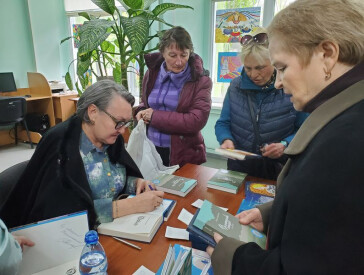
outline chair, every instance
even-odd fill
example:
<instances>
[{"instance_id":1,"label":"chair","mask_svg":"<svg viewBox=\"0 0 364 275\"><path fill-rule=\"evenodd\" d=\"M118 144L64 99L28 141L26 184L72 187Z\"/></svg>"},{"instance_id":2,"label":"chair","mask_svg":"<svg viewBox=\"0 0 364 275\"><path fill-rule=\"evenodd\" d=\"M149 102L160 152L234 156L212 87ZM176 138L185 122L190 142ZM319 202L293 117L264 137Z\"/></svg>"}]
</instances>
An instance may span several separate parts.
<instances>
[{"instance_id":1,"label":"chair","mask_svg":"<svg viewBox=\"0 0 364 275\"><path fill-rule=\"evenodd\" d=\"M17 132L17 128L18 124L22 122L26 130L29 142L30 142L31 148L33 148L33 144L31 140L30 135L25 119L24 119L26 112L27 105L25 97L0 97L0 126L10 126L14 125L15 133L15 143L18 144Z\"/></svg>"},{"instance_id":2,"label":"chair","mask_svg":"<svg viewBox=\"0 0 364 275\"><path fill-rule=\"evenodd\" d=\"M0 173L0 208L1 209L3 205L6 201L11 192L18 181L19 180L29 161L30 160L27 160L12 166Z\"/></svg>"}]
</instances>

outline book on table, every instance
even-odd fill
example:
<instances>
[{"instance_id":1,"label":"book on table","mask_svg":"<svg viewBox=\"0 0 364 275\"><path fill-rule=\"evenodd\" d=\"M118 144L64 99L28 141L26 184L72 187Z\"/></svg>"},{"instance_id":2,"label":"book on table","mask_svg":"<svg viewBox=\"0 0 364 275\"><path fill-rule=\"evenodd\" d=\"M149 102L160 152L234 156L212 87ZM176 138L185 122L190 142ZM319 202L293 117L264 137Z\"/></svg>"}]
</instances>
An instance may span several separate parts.
<instances>
[{"instance_id":1,"label":"book on table","mask_svg":"<svg viewBox=\"0 0 364 275\"><path fill-rule=\"evenodd\" d=\"M199 250L181 245L175 243L172 247L170 244L165 260L164 261L156 273L156 275L186 274L199 275L213 275L210 256L204 251Z\"/></svg>"},{"instance_id":2,"label":"book on table","mask_svg":"<svg viewBox=\"0 0 364 275\"><path fill-rule=\"evenodd\" d=\"M155 179L151 181L156 185L157 190L158 190L184 197L196 186L198 180L167 174L161 174Z\"/></svg>"},{"instance_id":3,"label":"book on table","mask_svg":"<svg viewBox=\"0 0 364 275\"><path fill-rule=\"evenodd\" d=\"M243 160L247 158L247 157L252 158L258 158L262 156L260 155L245 151L236 149L230 149L216 148L215 151L216 152L228 158L230 158L238 160Z\"/></svg>"},{"instance_id":4,"label":"book on table","mask_svg":"<svg viewBox=\"0 0 364 275\"><path fill-rule=\"evenodd\" d=\"M245 173L234 171L227 170L223 169L219 169L215 174L207 183L207 187L219 190L236 194L240 188L243 184L244 179L246 178L247 174Z\"/></svg>"},{"instance_id":5,"label":"book on table","mask_svg":"<svg viewBox=\"0 0 364 275\"><path fill-rule=\"evenodd\" d=\"M154 210L150 212L133 214L114 219L112 222L106 223L102 223L98 226L97 231L101 234L113 236L132 240L146 242L150 243L161 225L164 219L168 219L176 203L174 200L163 199L163 204L162 204Z\"/></svg>"},{"instance_id":6,"label":"book on table","mask_svg":"<svg viewBox=\"0 0 364 275\"><path fill-rule=\"evenodd\" d=\"M274 200L276 186L272 184L267 184L265 183L249 181L245 183L245 197L242 201L237 212L237 214L238 214L243 211L251 209L257 206Z\"/></svg>"},{"instance_id":7,"label":"book on table","mask_svg":"<svg viewBox=\"0 0 364 275\"><path fill-rule=\"evenodd\" d=\"M203 242L209 242L208 244L214 247L216 244L213 238L214 231L225 237L230 237L245 242L254 242L264 249L266 245L266 236L250 226L242 225L236 217L218 207L207 200L205 200L201 208L195 214L187 229L190 233L199 238ZM212 239L207 240L206 234L210 236Z\"/></svg>"}]
</instances>

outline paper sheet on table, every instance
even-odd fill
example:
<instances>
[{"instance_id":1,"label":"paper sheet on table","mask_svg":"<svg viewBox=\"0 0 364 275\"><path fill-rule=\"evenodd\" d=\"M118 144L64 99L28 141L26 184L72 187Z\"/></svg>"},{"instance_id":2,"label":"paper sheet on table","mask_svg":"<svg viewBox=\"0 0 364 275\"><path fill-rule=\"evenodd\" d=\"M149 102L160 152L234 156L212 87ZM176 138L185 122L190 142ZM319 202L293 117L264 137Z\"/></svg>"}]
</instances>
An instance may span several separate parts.
<instances>
[{"instance_id":1,"label":"paper sheet on table","mask_svg":"<svg viewBox=\"0 0 364 275\"><path fill-rule=\"evenodd\" d=\"M191 204L193 206L197 208L201 208L202 204L203 204L203 200L199 199L196 200L196 201ZM228 208L223 207L219 207L225 211L229 210L228 209Z\"/></svg>"},{"instance_id":2,"label":"paper sheet on table","mask_svg":"<svg viewBox=\"0 0 364 275\"><path fill-rule=\"evenodd\" d=\"M36 223L14 228L10 230L14 235L24 236L35 242L35 246L31 247L24 246L23 257L19 273L20 275L31 274L55 267L59 266L71 261L79 260L84 244L84 240L85 234L89 231L88 226L87 211L76 213L47 220Z\"/></svg>"},{"instance_id":3,"label":"paper sheet on table","mask_svg":"<svg viewBox=\"0 0 364 275\"><path fill-rule=\"evenodd\" d=\"M79 270L79 259L73 261L48 269L32 274L33 275L51 275L49 274L56 275L62 275L69 274L76 275L80 275Z\"/></svg>"},{"instance_id":4,"label":"paper sheet on table","mask_svg":"<svg viewBox=\"0 0 364 275\"><path fill-rule=\"evenodd\" d=\"M189 240L189 233L184 229L167 226L165 236L167 238L178 239L185 240Z\"/></svg>"},{"instance_id":5,"label":"paper sheet on table","mask_svg":"<svg viewBox=\"0 0 364 275\"><path fill-rule=\"evenodd\" d=\"M178 221L179 220L186 224L187 225L189 225L193 217L193 214L192 214L185 209L183 208L180 213L178 217Z\"/></svg>"},{"instance_id":6,"label":"paper sheet on table","mask_svg":"<svg viewBox=\"0 0 364 275\"><path fill-rule=\"evenodd\" d=\"M155 273L149 270L149 269L142 265L142 266L139 267L139 269L135 271L132 275L154 275Z\"/></svg>"}]
</instances>

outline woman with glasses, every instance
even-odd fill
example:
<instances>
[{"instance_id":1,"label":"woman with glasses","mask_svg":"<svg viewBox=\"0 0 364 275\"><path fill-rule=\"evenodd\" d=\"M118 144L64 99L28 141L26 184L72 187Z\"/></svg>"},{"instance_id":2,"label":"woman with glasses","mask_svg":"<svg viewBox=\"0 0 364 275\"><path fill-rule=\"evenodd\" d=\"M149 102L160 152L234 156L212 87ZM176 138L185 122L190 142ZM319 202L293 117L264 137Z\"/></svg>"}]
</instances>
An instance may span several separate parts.
<instances>
[{"instance_id":1,"label":"woman with glasses","mask_svg":"<svg viewBox=\"0 0 364 275\"><path fill-rule=\"evenodd\" d=\"M266 205L243 212L238 216L240 223L248 224L267 234L267 249L263 250L254 243L243 244L228 238L214 237L218 243L214 250L208 247L215 274L364 274L364 199L364 180L363 167L364 143L364 1L330 0L297 0L276 15L268 29L270 43L269 48L271 60L277 71L276 87L284 89L285 93L290 94L295 109L311 113L285 151L289 158L278 179L278 189L273 204Z\"/></svg>"},{"instance_id":2,"label":"woman with glasses","mask_svg":"<svg viewBox=\"0 0 364 275\"><path fill-rule=\"evenodd\" d=\"M1 211L0 215L6 224L10 227L16 226L88 209L89 224L92 229L99 223L110 222L115 218L133 213L151 211L161 204L163 195L162 191L152 191L155 186L150 182L142 179L141 173L134 162L125 149L124 142L122 135L131 120L134 97L123 87L110 80L101 80L86 89L78 101L76 115L50 129L41 140L36 150L24 172ZM124 200L119 199L122 194L136 194L134 198Z\"/></svg>"},{"instance_id":3,"label":"woman with glasses","mask_svg":"<svg viewBox=\"0 0 364 275\"><path fill-rule=\"evenodd\" d=\"M250 33L242 37L241 41L242 49L241 55L244 66L241 76L234 79L231 83L225 97L220 117L215 126L215 133L218 141L223 149L238 149L264 156L263 158L247 157L244 161L228 159L227 169L243 172L253 176L271 179L276 179L286 160L282 153L293 138L294 134L302 123L306 116L305 114L297 114L292 105L289 95L285 95L282 89L275 89L274 84L276 73L270 62L268 48L268 37L265 29L257 27Z\"/></svg>"},{"instance_id":4,"label":"woman with glasses","mask_svg":"<svg viewBox=\"0 0 364 275\"><path fill-rule=\"evenodd\" d=\"M135 113L137 120L143 119L148 125L147 133L148 137L154 144L163 161L164 166L177 165L182 166L186 163L200 164L206 161L206 152L201 130L207 122L211 107L211 93L212 83L209 77L209 72L204 69L202 59L193 52L193 45L189 34L183 27L174 27L164 33L159 46L159 53L146 54L145 59L148 70L143 80L143 91L142 104L138 106Z\"/></svg>"}]
</instances>

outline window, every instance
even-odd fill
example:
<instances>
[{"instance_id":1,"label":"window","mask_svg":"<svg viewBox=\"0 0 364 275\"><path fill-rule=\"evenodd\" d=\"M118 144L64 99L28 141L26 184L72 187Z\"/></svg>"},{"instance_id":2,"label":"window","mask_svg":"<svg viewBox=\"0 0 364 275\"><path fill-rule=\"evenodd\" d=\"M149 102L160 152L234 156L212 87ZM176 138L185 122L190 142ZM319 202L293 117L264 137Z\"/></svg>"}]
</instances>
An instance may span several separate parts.
<instances>
[{"instance_id":1,"label":"window","mask_svg":"<svg viewBox=\"0 0 364 275\"><path fill-rule=\"evenodd\" d=\"M222 103L226 92L229 86L231 79L239 75L241 71L242 67L240 59L240 55L241 47L239 41L244 32L249 32L252 24L262 26L264 0L234 0L230 1L224 1L214 2L213 15L213 34L212 64L211 75L213 83L212 97L213 103ZM221 42L227 40L232 42Z\"/></svg>"}]
</instances>

